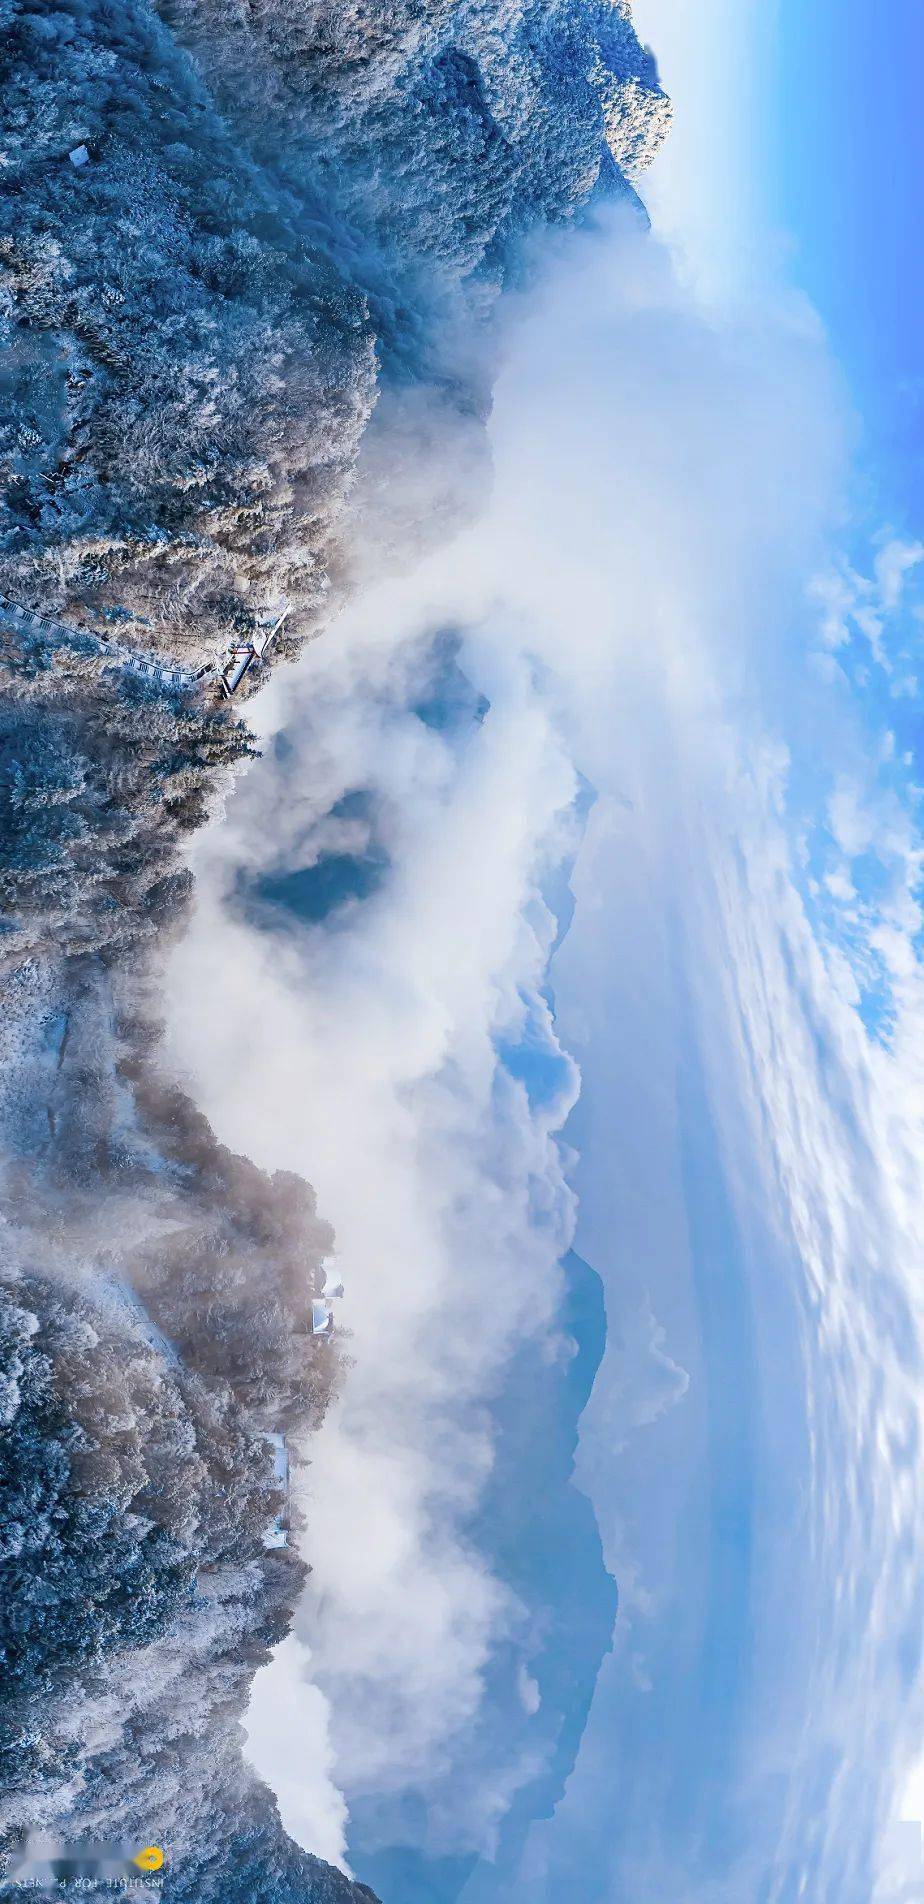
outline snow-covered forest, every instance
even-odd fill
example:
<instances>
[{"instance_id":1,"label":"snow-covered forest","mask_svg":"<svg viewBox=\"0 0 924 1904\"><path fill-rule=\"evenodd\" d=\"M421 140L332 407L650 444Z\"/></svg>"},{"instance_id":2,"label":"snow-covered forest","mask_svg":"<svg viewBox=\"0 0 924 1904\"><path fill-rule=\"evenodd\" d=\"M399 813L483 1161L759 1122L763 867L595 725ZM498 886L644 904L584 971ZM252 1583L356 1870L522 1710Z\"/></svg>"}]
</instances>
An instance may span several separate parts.
<instances>
[{"instance_id":1,"label":"snow-covered forest","mask_svg":"<svg viewBox=\"0 0 924 1904\"><path fill-rule=\"evenodd\" d=\"M3 194L0 198L0 593L9 600L197 665L286 603L291 611L273 654L283 661L326 627L359 572L409 558L448 523L446 470L465 460L474 502L485 474L493 312L506 284L521 281L532 233L614 194L628 198L670 115L651 56L636 39L625 0L367 0L216 6L209 0L0 0ZM287 1628L304 1563L263 1538L280 1504L267 1433L283 1430L302 1461L342 1366L336 1344L311 1337L310 1311L332 1239L305 1184L224 1151L159 1056L158 953L181 928L190 882L181 852L252 750L245 724L214 692L184 697L100 667L98 655L24 641L0 627L0 950L3 962L1 1444L5 1749L0 1762L0 1850L32 1827L100 1838L161 1835L175 1850L161 1891L169 1900L322 1904L371 1894L293 1846L241 1754L240 1720L253 1672Z\"/></svg>"}]
</instances>

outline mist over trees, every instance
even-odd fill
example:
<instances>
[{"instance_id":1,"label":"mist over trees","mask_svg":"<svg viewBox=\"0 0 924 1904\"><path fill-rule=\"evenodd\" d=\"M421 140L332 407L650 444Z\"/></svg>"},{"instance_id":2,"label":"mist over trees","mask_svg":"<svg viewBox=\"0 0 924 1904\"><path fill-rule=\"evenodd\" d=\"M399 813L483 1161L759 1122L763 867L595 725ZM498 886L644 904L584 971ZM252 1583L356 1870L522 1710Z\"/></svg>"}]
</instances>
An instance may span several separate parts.
<instances>
[{"instance_id":1,"label":"mist over trees","mask_svg":"<svg viewBox=\"0 0 924 1904\"><path fill-rule=\"evenodd\" d=\"M364 566L402 558L452 522L458 461L483 474L491 377L490 316L531 234L607 194L629 198L670 111L623 0L231 0L0 0L0 597L56 615L78 632L67 644L13 632L0 607L0 1498L4 1755L0 1772L0 1853L32 1826L67 1836L162 1838L172 1849L162 1895L172 1904L341 1904L371 1893L294 1847L242 1757L240 1720L253 1674L287 1630L305 1568L293 1550L263 1544L281 1503L266 1434L282 1430L302 1461L338 1376L337 1345L311 1338L308 1317L332 1240L306 1184L229 1155L166 1071L158 1052L157 950L181 925L191 886L181 850L252 751L248 730L212 690L189 696L125 677L79 631L100 631L197 666L288 603L277 654L292 657Z\"/></svg>"},{"instance_id":2,"label":"mist over trees","mask_svg":"<svg viewBox=\"0 0 924 1904\"><path fill-rule=\"evenodd\" d=\"M517 237L543 221L569 219L594 190L626 190L662 135L668 109L650 54L638 45L624 0L522 0L514 6L406 0L400 5L213 6L209 0L179 0L158 10L139 1L72 0L50 9L6 0L0 64L5 164L0 226L5 344L2 367L0 589L17 599L78 611L95 626L128 613L176 654L199 654L284 595L294 610L287 641L313 629L323 613L345 494L381 378L422 380L484 410L489 391L459 333L491 308Z\"/></svg>"},{"instance_id":3,"label":"mist over trees","mask_svg":"<svg viewBox=\"0 0 924 1904\"><path fill-rule=\"evenodd\" d=\"M293 1548L267 1548L263 1539L280 1511L300 1522L275 1483L268 1431L284 1431L296 1461L324 1413L338 1370L337 1346L309 1335L310 1306L332 1238L306 1185L285 1173L270 1178L217 1145L203 1118L157 1071L154 1028L133 1018L116 1023L111 1046L100 1038L112 991L88 973L54 1063L5 1021L7 1094L0 1316L0 1520L2 1739L0 1754L0 1851L39 1825L68 1837L163 1839L172 1858L163 1896L324 1899L353 1893L285 1840L272 1802L242 1761L240 1722L253 1673L284 1634L306 1569ZM15 1116L25 1097L52 1114L45 1124ZM19 999L20 1019L43 1021L35 999Z\"/></svg>"}]
</instances>

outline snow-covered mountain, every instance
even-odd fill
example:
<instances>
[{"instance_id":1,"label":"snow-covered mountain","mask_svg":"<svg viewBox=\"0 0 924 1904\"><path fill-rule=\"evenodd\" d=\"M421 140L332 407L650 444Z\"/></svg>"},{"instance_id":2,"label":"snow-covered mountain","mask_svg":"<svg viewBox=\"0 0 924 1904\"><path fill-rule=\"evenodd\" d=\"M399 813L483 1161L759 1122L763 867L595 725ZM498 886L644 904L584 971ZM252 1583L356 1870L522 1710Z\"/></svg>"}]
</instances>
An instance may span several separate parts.
<instances>
[{"instance_id":1,"label":"snow-covered mountain","mask_svg":"<svg viewBox=\"0 0 924 1904\"><path fill-rule=\"evenodd\" d=\"M62 0L52 11L1 0L0 76L3 124L0 589L5 600L197 668L289 610L272 655L287 657L323 626L361 566L407 559L452 518L443 474L464 442L477 489L491 385L491 310L527 267L530 235L613 193L627 197L665 130L670 108L623 0L362 0L259 6ZM0 1849L32 1826L67 1836L162 1838L170 1847L165 1900L322 1904L372 1895L286 1840L270 1795L243 1764L239 1723L252 1675L287 1628L304 1569L292 1552L263 1539L280 1506L267 1435L284 1431L302 1454L337 1377L337 1347L309 1333L329 1236L304 1183L265 1175L222 1149L167 1072L158 1051L157 951L181 927L190 884L180 850L247 759L248 732L209 679L197 693L105 665L98 647L36 638L1 624L0 784L4 1079L0 1119L4 1221L2 1360L6 1711L11 1746L0 1774ZM361 536L369 495L380 502L376 545Z\"/></svg>"}]
</instances>

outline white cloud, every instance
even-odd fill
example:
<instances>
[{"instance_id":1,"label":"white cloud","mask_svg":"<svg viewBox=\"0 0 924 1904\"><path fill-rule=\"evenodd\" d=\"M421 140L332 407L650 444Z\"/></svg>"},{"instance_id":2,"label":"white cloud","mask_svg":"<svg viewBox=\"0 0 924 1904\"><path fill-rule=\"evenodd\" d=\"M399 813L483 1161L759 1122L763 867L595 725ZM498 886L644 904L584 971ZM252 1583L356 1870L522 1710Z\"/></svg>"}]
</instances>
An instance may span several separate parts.
<instances>
[{"instance_id":1,"label":"white cloud","mask_svg":"<svg viewBox=\"0 0 924 1904\"><path fill-rule=\"evenodd\" d=\"M525 1713L531 1716L538 1712L541 1702L540 1690L536 1680L530 1676L525 1667L521 1664L518 1670L517 1683L519 1696Z\"/></svg>"},{"instance_id":2,"label":"white cloud","mask_svg":"<svg viewBox=\"0 0 924 1904\"><path fill-rule=\"evenodd\" d=\"M303 1848L346 1870L345 1857L346 1804L331 1777L332 1761L327 1702L309 1677L310 1653L292 1634L275 1648L270 1665L255 1676L243 1726L246 1734L245 1754L274 1792L284 1828Z\"/></svg>"},{"instance_id":3,"label":"white cloud","mask_svg":"<svg viewBox=\"0 0 924 1904\"><path fill-rule=\"evenodd\" d=\"M883 608L888 611L897 607L901 598L906 576L918 566L924 557L924 543L918 542L909 544L898 538L890 538L878 552L875 559L875 572Z\"/></svg>"},{"instance_id":4,"label":"white cloud","mask_svg":"<svg viewBox=\"0 0 924 1904\"><path fill-rule=\"evenodd\" d=\"M435 1830L459 1845L481 1844L519 1775L499 1763L463 1801L439 1792L460 1739L477 1721L491 1649L521 1627L520 1609L464 1532L492 1461L486 1402L515 1344L551 1321L573 1218L554 1136L576 1093L575 1068L560 1055L541 987L554 925L538 890L544 864L562 850L576 779L531 664L489 624L467 642L466 664L491 702L490 718L451 741L421 724L410 705L420 681L421 648L399 589L376 590L338 630L339 639L315 647L285 710L297 757L253 771L201 857L198 923L176 959L175 1033L202 1077L220 1131L264 1162L298 1168L310 1177L335 1228L352 1367L344 1393L313 1443L304 1493L313 1581L297 1627L311 1647L313 1677L329 1697L337 1776L351 1795L401 1793L413 1782L430 1788ZM329 822L330 807L358 788L372 796L391 870L381 890L334 929L266 937L221 906L243 871L316 863L319 850L358 844L362 821ZM518 1038L527 1012L559 1076L548 1100L531 1110L524 1087L498 1065L497 1041ZM278 1759L260 1736L250 1749L264 1775L274 1778Z\"/></svg>"},{"instance_id":5,"label":"white cloud","mask_svg":"<svg viewBox=\"0 0 924 1904\"><path fill-rule=\"evenodd\" d=\"M845 674L828 680L804 664L808 578L827 572L845 465L840 400L817 334L777 312L725 321L693 307L658 248L614 232L561 244L550 281L512 329L494 416L495 493L476 528L407 577L375 586L260 709L268 735L284 716L297 754L252 769L228 819L199 852L199 918L175 965L174 1029L221 1134L265 1162L304 1170L336 1228L355 1367L313 1450L306 1491L313 1584L298 1624L329 1706L334 1775L350 1801L425 1792L434 1848L486 1843L529 1764L518 1742L475 1775L465 1759L497 1640L520 1641L518 1606L464 1531L492 1458L486 1401L520 1335L550 1320L574 1209L556 1136L576 1088L567 1062L551 1102L536 1109L495 1057L529 1009L553 1058L557 1037L540 996L552 928L539 891L580 768L600 791L572 934L555 968L560 1017L586 1068L579 1179L587 1253L623 1306L624 1376L613 1340L581 1456L610 1551L619 1555L630 1615L606 1682L661 1703L655 1753L635 1752L650 1808L669 1764L696 1806L712 1803L665 1660L696 1684L723 1554L709 1492L745 1423L756 1574L741 1585L754 1648L735 1714L738 1750L724 1798L748 1827L745 1890L842 1904L868 1865L889 1779L921 1711L910 1653L922 1540L915 1300L911 1286L921 1205L913 893L916 843L899 804L865 777ZM892 860L893 893L870 930L895 977L900 1021L891 1051L870 1046L841 952L816 938L804 897L806 829L788 818L790 776L819 760L816 824L826 809L839 854L814 889L847 904L850 863L869 849ZM262 937L223 902L242 870L307 865L333 840L330 807L357 787L372 791L390 875L338 928ZM690 1124L678 1078L699 1050L711 1164L735 1221L738 1256L715 1270L714 1292L741 1284L755 1363L737 1384L704 1325L696 1196L709 1187L689 1162ZM464 668L492 709L455 740L423 727L411 712L425 633L465 626ZM728 1898L727 1882L684 1866L682 1842L652 1846L645 1817L623 1823L620 1897ZM827 647L837 647L856 604L849 580L826 597ZM590 1740L572 1792L586 1794L607 1755ZM644 1437L674 1463L651 1476ZM882 603L897 585L891 557L878 579ZM527 1717L530 1676L522 1653L516 1675ZM526 1856L555 1865L541 1831Z\"/></svg>"},{"instance_id":6,"label":"white cloud","mask_svg":"<svg viewBox=\"0 0 924 1904\"><path fill-rule=\"evenodd\" d=\"M836 568L816 578L811 590L822 611L820 635L824 648L835 649L848 645L855 627L868 643L874 664L887 676L892 676L897 660L909 658L902 644L903 632L900 614L907 592L907 580L924 560L924 544L907 542L889 535L882 537L872 555L870 576L861 573L843 557ZM915 694L918 686L913 676L907 675L892 684L892 695Z\"/></svg>"}]
</instances>

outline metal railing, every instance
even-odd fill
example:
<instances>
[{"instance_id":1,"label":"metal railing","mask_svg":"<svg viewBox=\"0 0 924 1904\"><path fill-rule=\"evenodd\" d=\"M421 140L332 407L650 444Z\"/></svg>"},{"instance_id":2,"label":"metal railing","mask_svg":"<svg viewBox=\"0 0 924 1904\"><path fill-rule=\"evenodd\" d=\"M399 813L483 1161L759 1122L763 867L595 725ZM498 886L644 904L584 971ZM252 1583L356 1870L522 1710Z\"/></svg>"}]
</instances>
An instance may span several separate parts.
<instances>
[{"instance_id":1,"label":"metal railing","mask_svg":"<svg viewBox=\"0 0 924 1904\"><path fill-rule=\"evenodd\" d=\"M227 698L232 697L254 663L263 663L269 648L290 612L286 606L267 633L230 642L219 661L206 664L194 673L173 660L163 660L152 652L126 647L115 639L96 630L74 627L0 597L0 623L11 623L14 631L38 635L52 642L70 645L92 644L113 664L124 668L146 680L175 691L193 692L207 679L214 679Z\"/></svg>"}]
</instances>

